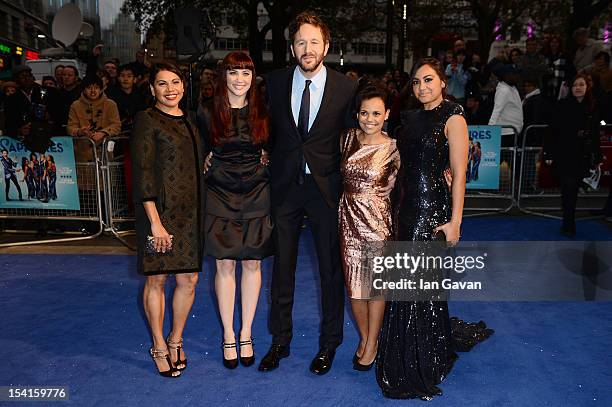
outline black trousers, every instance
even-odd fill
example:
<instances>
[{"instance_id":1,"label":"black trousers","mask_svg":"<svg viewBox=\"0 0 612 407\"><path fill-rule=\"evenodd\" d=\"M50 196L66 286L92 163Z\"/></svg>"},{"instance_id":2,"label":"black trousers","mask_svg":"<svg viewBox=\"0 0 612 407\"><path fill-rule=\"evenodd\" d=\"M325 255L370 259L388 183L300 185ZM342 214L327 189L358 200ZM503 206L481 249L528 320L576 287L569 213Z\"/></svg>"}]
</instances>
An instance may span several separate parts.
<instances>
[{"instance_id":1,"label":"black trousers","mask_svg":"<svg viewBox=\"0 0 612 407\"><path fill-rule=\"evenodd\" d=\"M612 185L610 185L609 188L609 193L604 209L604 214L607 218L608 217L612 216Z\"/></svg>"},{"instance_id":2,"label":"black trousers","mask_svg":"<svg viewBox=\"0 0 612 407\"><path fill-rule=\"evenodd\" d=\"M317 254L320 277L322 318L319 343L320 347L334 349L342 342L344 309L344 279L341 266L338 233L338 209L328 206L311 176L307 175L304 185L292 184L285 200L281 205L272 207L272 213L275 221L274 238L276 250L271 288L272 302L270 316L270 329L273 336L273 344L287 345L291 342L293 329L292 310L294 301L295 277L299 238L302 227L304 212L308 215ZM299 272L309 272L303 269Z\"/></svg>"},{"instance_id":3,"label":"black trousers","mask_svg":"<svg viewBox=\"0 0 612 407\"><path fill-rule=\"evenodd\" d=\"M563 228L567 230L575 230L575 213L577 202L577 198L580 181L580 177L573 175L564 175L560 177L561 189L561 194L563 217Z\"/></svg>"},{"instance_id":4,"label":"black trousers","mask_svg":"<svg viewBox=\"0 0 612 407\"><path fill-rule=\"evenodd\" d=\"M13 182L18 192L19 198L20 199L22 199L22 192L20 186L16 177L15 174L11 174L10 178L5 178L5 193L7 201L9 199L10 183L9 181Z\"/></svg>"}]
</instances>

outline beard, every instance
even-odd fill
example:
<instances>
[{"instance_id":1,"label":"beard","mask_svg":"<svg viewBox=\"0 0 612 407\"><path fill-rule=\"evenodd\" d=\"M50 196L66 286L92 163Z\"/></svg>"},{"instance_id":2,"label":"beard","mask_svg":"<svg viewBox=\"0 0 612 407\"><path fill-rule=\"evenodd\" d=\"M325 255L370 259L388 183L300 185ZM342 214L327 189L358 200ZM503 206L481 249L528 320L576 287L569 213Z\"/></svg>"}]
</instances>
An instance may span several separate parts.
<instances>
[{"instance_id":1,"label":"beard","mask_svg":"<svg viewBox=\"0 0 612 407\"><path fill-rule=\"evenodd\" d=\"M312 72L318 69L318 68L321 64L323 61L324 57L315 53L311 54L302 55L298 61L298 63L303 72ZM302 59L306 56L310 56L314 57L314 62L312 62L308 66Z\"/></svg>"}]
</instances>

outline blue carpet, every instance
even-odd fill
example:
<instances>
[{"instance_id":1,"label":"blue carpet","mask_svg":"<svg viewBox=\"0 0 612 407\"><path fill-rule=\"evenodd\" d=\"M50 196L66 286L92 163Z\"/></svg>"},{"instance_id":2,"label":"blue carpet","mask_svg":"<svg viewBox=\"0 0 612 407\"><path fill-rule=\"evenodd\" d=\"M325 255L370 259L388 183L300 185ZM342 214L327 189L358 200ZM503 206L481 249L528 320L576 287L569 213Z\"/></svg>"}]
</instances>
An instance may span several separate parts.
<instances>
[{"instance_id":1,"label":"blue carpet","mask_svg":"<svg viewBox=\"0 0 612 407\"><path fill-rule=\"evenodd\" d=\"M135 273L135 258L131 256L63 255L1 255L0 290L3 326L0 336L0 386L69 386L71 406L111 406L264 405L275 406L312 405L333 406L418 404L423 402L386 400L380 394L373 372L359 373L351 370L351 358L357 342L357 335L350 317L346 315L344 344L339 348L332 371L327 376L317 377L308 372L308 366L317 349L319 316L318 281L314 267L314 250L310 234L306 230L301 241L294 311L294 338L291 354L276 371L264 374L257 371L256 366L228 371L221 364L221 331L214 302L211 278L215 270L208 259L198 287L196 301L185 331L185 346L190 366L178 380L170 380L158 376L148 354L149 338L140 302L143 279ZM484 320L497 331L495 335L468 353L461 354L452 373L441 386L445 394L429 403L433 406L606 406L612 405L612 375L609 368L612 342L612 302L452 302L451 313L467 320ZM463 235L466 240L557 240L559 221L534 218L495 217L465 219ZM268 259L264 266L264 283L254 326L256 354L260 358L271 343L266 321L269 307L271 263ZM583 221L578 224L578 239L612 240L609 226L595 221Z\"/></svg>"}]
</instances>

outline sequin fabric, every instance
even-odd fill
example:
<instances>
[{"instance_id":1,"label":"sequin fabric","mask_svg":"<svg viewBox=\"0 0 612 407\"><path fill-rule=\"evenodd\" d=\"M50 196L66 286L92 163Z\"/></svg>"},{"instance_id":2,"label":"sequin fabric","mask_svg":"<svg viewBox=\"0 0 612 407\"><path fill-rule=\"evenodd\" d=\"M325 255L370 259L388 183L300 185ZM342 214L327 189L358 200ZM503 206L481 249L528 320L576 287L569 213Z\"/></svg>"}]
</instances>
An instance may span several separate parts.
<instances>
[{"instance_id":1,"label":"sequin fabric","mask_svg":"<svg viewBox=\"0 0 612 407\"><path fill-rule=\"evenodd\" d=\"M469 349L458 349L454 342L454 335L463 337L462 348L469 348L490 335L483 324L468 324L456 319L451 323L446 302L436 301L409 302L405 301L387 301L379 343L376 371L377 381L384 395L391 398L418 398L429 400L443 392L437 385L447 377L457 357L455 351ZM451 217L451 204L450 193L442 171L449 166L449 147L444 131L447 120L453 115L465 115L460 105L445 100L437 107L431 110L416 110L402 114L402 127L398 134L397 144L402 165L396 184L398 198L394 209L395 241L435 241L434 228L448 222Z\"/></svg>"},{"instance_id":2,"label":"sequin fabric","mask_svg":"<svg viewBox=\"0 0 612 407\"><path fill-rule=\"evenodd\" d=\"M383 242L391 238L392 224L390 193L394 185L399 165L399 155L395 140L391 139L381 144L369 145L362 145L356 137L362 130L352 129L345 135L342 154L341 169L344 185L339 207L339 238L346 286L349 297L355 299L368 299L372 297L372 277L371 268L366 272L362 265L365 244L372 242Z\"/></svg>"}]
</instances>

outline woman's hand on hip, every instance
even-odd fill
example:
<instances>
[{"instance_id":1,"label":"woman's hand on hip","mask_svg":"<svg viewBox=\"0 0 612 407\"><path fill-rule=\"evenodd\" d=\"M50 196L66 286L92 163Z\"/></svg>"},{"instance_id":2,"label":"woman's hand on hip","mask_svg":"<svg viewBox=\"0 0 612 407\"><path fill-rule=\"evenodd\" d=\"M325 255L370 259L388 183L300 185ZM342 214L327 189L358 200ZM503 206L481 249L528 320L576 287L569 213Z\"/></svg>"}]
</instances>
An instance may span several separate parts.
<instances>
[{"instance_id":1,"label":"woman's hand on hip","mask_svg":"<svg viewBox=\"0 0 612 407\"><path fill-rule=\"evenodd\" d=\"M445 234L446 242L452 246L456 245L459 241L460 237L460 224L455 222L449 222L440 226L439 226L434 229L434 233L441 231Z\"/></svg>"}]
</instances>

